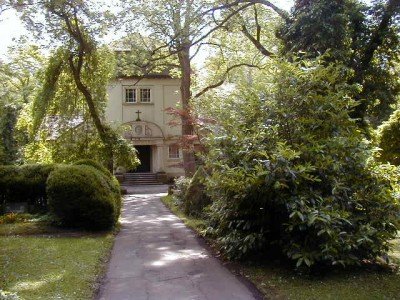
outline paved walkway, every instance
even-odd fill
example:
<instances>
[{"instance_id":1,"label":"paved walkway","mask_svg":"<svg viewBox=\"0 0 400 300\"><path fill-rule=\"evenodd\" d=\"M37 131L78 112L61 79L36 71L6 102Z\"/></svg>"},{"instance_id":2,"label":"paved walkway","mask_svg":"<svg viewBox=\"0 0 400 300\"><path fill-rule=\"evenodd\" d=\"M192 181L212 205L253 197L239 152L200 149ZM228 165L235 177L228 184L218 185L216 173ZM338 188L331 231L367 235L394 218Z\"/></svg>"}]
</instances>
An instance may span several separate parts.
<instances>
[{"instance_id":1,"label":"paved walkway","mask_svg":"<svg viewBox=\"0 0 400 300\"><path fill-rule=\"evenodd\" d=\"M124 206L122 214L122 227L120 232L117 236L104 282L97 299L118 300L140 299L153 300L208 299L213 300L256 299L248 288L231 273L199 243L198 239L193 232L189 229L161 203L160 196L164 196L167 188L166 186L130 187L131 194L125 197Z\"/></svg>"}]
</instances>

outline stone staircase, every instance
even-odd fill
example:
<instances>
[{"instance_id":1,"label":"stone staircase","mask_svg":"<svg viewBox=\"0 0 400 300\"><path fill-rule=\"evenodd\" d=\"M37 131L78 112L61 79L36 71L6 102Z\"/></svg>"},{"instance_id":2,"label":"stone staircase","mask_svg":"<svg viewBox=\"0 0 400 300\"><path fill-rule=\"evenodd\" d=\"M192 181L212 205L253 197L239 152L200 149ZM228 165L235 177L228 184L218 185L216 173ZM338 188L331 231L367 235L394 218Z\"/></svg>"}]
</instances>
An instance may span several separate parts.
<instances>
[{"instance_id":1,"label":"stone staircase","mask_svg":"<svg viewBox=\"0 0 400 300\"><path fill-rule=\"evenodd\" d=\"M123 185L156 185L161 183L157 181L157 179L156 174L154 173L125 173L125 179L122 184Z\"/></svg>"}]
</instances>

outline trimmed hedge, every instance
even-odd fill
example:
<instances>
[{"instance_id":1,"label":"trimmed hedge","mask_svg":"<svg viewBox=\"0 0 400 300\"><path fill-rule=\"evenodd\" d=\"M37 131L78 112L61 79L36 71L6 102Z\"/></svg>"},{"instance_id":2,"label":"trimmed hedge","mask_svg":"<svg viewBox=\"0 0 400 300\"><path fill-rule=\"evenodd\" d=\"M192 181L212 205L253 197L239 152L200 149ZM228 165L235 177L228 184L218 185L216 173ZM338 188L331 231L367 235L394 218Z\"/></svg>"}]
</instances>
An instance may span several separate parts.
<instances>
[{"instance_id":1,"label":"trimmed hedge","mask_svg":"<svg viewBox=\"0 0 400 300\"><path fill-rule=\"evenodd\" d=\"M66 165L57 167L50 175L47 182L47 192L50 211L57 217L63 226L74 227L80 227L93 230L100 230L112 227L117 221L120 213L121 199L119 189L115 180L110 178L92 166L84 165Z\"/></svg>"},{"instance_id":2,"label":"trimmed hedge","mask_svg":"<svg viewBox=\"0 0 400 300\"><path fill-rule=\"evenodd\" d=\"M0 166L0 204L23 202L27 202L31 211L46 211L47 207L46 182L49 175L54 169L56 165L48 164L50 165L31 164L33 165L13 166Z\"/></svg>"},{"instance_id":3,"label":"trimmed hedge","mask_svg":"<svg viewBox=\"0 0 400 300\"><path fill-rule=\"evenodd\" d=\"M120 185L118 181L115 176L114 177L108 169L107 169L101 164L96 161L89 159L83 159L74 163L74 165L84 165L89 166L99 171L108 178L111 180L106 180L106 183L111 191L113 195L115 203L116 203L117 207L118 216L119 216L121 208L122 203L121 202L121 190Z\"/></svg>"},{"instance_id":4,"label":"trimmed hedge","mask_svg":"<svg viewBox=\"0 0 400 300\"><path fill-rule=\"evenodd\" d=\"M0 166L0 209L8 203L27 202L30 212L46 212L50 210L64 226L81 227L88 229L102 229L109 228L117 222L121 208L121 195L119 183L111 173L102 166L91 160L82 160L73 165L44 165Z\"/></svg>"},{"instance_id":5,"label":"trimmed hedge","mask_svg":"<svg viewBox=\"0 0 400 300\"><path fill-rule=\"evenodd\" d=\"M90 159L83 159L75 162L74 165L85 165L90 166L96 169L104 174L109 177L113 177L110 171L97 161Z\"/></svg>"}]
</instances>

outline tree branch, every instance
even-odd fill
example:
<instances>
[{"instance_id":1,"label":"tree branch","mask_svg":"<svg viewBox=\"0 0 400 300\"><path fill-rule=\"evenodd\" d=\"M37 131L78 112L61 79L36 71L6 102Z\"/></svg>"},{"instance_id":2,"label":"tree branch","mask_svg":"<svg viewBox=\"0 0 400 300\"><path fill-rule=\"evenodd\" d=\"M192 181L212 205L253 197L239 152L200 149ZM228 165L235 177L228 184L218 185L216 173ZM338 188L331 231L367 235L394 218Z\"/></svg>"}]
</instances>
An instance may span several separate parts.
<instances>
[{"instance_id":1,"label":"tree branch","mask_svg":"<svg viewBox=\"0 0 400 300\"><path fill-rule=\"evenodd\" d=\"M224 83L229 72L236 68L238 68L244 66L248 67L253 68L261 69L261 67L257 65L245 63L239 63L241 64L236 64L229 67L225 72L222 79L216 83L213 84L206 87L199 92L193 96L193 98L197 98L203 95L210 90L220 86Z\"/></svg>"},{"instance_id":2,"label":"tree branch","mask_svg":"<svg viewBox=\"0 0 400 300\"><path fill-rule=\"evenodd\" d=\"M380 23L376 30L373 34L369 43L363 55L361 62L361 69L364 70L366 69L372 60L375 52L379 46L380 48L384 41L384 32L388 30L391 20L396 14L396 12L399 13L400 5L400 0L389 0L387 4Z\"/></svg>"},{"instance_id":3,"label":"tree branch","mask_svg":"<svg viewBox=\"0 0 400 300\"><path fill-rule=\"evenodd\" d=\"M192 45L194 45L200 42L205 39L215 31L221 27L231 19L231 18L244 9L252 5L253 4L246 4L233 11L227 16L218 24L210 30L205 34L199 38L195 41L192 42Z\"/></svg>"},{"instance_id":4,"label":"tree branch","mask_svg":"<svg viewBox=\"0 0 400 300\"><path fill-rule=\"evenodd\" d=\"M276 55L274 53L266 49L261 43L259 39L260 38L255 38L250 34L245 25L242 25L242 31L246 37L250 40L257 49L265 56L271 57Z\"/></svg>"},{"instance_id":5,"label":"tree branch","mask_svg":"<svg viewBox=\"0 0 400 300\"><path fill-rule=\"evenodd\" d=\"M290 15L285 11L281 9L269 1L265 0L236 0L236 1L229 3L227 3L223 5L217 6L203 12L203 16L211 12L231 8L235 6L237 6L241 4L261 4L266 6L270 8L274 11L280 16L287 21L290 20Z\"/></svg>"}]
</instances>

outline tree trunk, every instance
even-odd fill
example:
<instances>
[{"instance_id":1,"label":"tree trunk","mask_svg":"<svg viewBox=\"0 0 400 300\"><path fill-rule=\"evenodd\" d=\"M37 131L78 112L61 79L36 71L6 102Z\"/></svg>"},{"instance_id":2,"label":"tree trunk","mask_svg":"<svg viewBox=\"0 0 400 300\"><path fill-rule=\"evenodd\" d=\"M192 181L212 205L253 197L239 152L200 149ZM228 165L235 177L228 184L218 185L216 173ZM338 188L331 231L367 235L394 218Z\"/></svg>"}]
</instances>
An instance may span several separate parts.
<instances>
[{"instance_id":1,"label":"tree trunk","mask_svg":"<svg viewBox=\"0 0 400 300\"><path fill-rule=\"evenodd\" d=\"M367 71L369 67L377 49L383 45L386 33L393 19L398 12L400 8L400 0L390 0L385 4L385 9L379 24L375 31L372 35L367 47L364 52L359 66L355 68L355 74L354 78L351 83L358 83L362 85L364 84L366 69ZM360 126L365 129L369 126L368 125L365 119L369 103L367 103L363 96L365 92L364 87L360 94L356 96L356 100L360 102L355 108L350 117L357 119Z\"/></svg>"},{"instance_id":2,"label":"tree trunk","mask_svg":"<svg viewBox=\"0 0 400 300\"><path fill-rule=\"evenodd\" d=\"M180 87L181 95L181 101L183 110L190 112L189 103L191 96L191 63L189 51L190 49L190 42L189 44L182 46L182 50L178 52L178 56L181 69L181 83ZM184 149L183 154L183 159L185 174L187 176L192 176L195 171L195 158L194 153L192 149ZM193 125L189 117L185 115L182 115L182 135L184 140L188 135L193 135Z\"/></svg>"},{"instance_id":3,"label":"tree trunk","mask_svg":"<svg viewBox=\"0 0 400 300\"><path fill-rule=\"evenodd\" d=\"M111 173L113 171L113 148L110 142L109 137L107 134L107 130L101 121L94 102L92 95L86 85L82 81L80 75L80 70L74 66L74 63L72 55L69 60L71 72L73 73L75 83L80 92L82 93L87 103L90 115L93 122L101 140L104 144L106 149L106 157L107 167Z\"/></svg>"}]
</instances>

